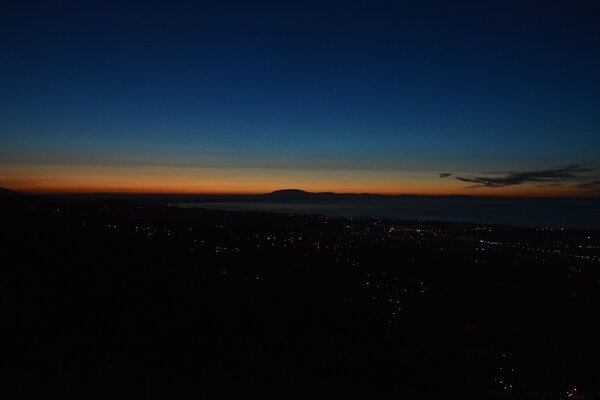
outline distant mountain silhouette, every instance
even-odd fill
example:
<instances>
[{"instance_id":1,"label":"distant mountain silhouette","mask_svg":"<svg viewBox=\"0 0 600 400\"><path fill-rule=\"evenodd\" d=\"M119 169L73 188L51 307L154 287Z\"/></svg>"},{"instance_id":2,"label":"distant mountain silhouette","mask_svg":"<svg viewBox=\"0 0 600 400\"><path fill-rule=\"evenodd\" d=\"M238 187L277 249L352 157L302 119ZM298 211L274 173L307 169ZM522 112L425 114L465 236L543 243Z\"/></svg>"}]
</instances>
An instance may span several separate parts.
<instances>
[{"instance_id":1,"label":"distant mountain silhouette","mask_svg":"<svg viewBox=\"0 0 600 400\"><path fill-rule=\"evenodd\" d=\"M6 188L0 187L0 195L29 195L29 193L11 190Z\"/></svg>"},{"instance_id":2,"label":"distant mountain silhouette","mask_svg":"<svg viewBox=\"0 0 600 400\"><path fill-rule=\"evenodd\" d=\"M342 200L363 200L386 199L390 199L410 197L411 198L418 197L420 196L408 195L389 195L381 194L359 193L345 193L323 192L309 192L298 189L285 189L283 190L277 190L270 193L255 196L254 199L259 200L291 201Z\"/></svg>"},{"instance_id":3,"label":"distant mountain silhouette","mask_svg":"<svg viewBox=\"0 0 600 400\"><path fill-rule=\"evenodd\" d=\"M304 190L298 189L283 189L281 190L276 190L267 194L274 195L299 195L307 194L311 193Z\"/></svg>"},{"instance_id":4,"label":"distant mountain silhouette","mask_svg":"<svg viewBox=\"0 0 600 400\"><path fill-rule=\"evenodd\" d=\"M311 193L303 190L297 189L285 189L281 190L277 190L270 193L263 194L256 196L262 199L279 200L303 200L315 198L319 194L315 193Z\"/></svg>"}]
</instances>

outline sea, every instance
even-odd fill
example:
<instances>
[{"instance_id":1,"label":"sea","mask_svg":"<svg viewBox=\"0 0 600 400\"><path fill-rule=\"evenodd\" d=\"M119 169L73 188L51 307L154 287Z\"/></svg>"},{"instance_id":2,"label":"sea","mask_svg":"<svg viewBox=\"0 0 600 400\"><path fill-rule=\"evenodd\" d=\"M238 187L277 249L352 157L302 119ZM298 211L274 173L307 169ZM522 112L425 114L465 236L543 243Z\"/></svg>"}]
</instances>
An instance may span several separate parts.
<instances>
[{"instance_id":1,"label":"sea","mask_svg":"<svg viewBox=\"0 0 600 400\"><path fill-rule=\"evenodd\" d=\"M303 201L243 201L184 203L175 204L181 207L195 207L214 210L270 212L296 214L322 215L336 217L362 217L410 220L464 222L488 224L501 224L537 227L596 230L600 229L600 198L584 198L564 199L550 198L516 199L512 198L440 197L425 198L421 197L412 198L408 197L394 200L357 200Z\"/></svg>"}]
</instances>

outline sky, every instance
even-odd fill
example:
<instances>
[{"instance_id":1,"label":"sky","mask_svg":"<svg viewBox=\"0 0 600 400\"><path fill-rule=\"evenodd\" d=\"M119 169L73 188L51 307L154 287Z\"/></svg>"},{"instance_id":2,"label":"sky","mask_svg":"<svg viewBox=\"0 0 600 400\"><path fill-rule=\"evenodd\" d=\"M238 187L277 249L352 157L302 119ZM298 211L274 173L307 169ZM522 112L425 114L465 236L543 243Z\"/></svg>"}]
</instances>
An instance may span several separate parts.
<instances>
[{"instance_id":1,"label":"sky","mask_svg":"<svg viewBox=\"0 0 600 400\"><path fill-rule=\"evenodd\" d=\"M287 188L337 192L446 195L451 194L517 196L600 196L600 2L394 2L362 1L194 2L5 1L0 2L0 186L16 190L43 192L258 193Z\"/></svg>"}]
</instances>

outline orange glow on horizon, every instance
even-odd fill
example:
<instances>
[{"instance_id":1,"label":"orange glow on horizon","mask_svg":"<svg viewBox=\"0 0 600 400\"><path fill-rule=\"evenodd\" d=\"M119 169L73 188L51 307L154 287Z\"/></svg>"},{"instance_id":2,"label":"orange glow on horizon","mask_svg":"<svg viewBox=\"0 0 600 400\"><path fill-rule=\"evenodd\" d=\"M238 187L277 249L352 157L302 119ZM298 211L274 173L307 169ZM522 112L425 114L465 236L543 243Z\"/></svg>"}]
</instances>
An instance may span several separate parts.
<instances>
[{"instance_id":1,"label":"orange glow on horizon","mask_svg":"<svg viewBox=\"0 0 600 400\"><path fill-rule=\"evenodd\" d=\"M171 184L154 184L150 182L130 181L123 181L116 185L112 184L69 182L37 183L33 182L23 182L12 180L0 180L0 186L12 190L40 194L75 194L98 193L134 194L231 195L249 195L269 193L273 191L287 189L297 189L309 192L362 193L393 195L429 195L433 196L456 195L514 197L588 197L589 193L567 187L553 190L526 185L502 188L466 188L461 186L453 188L433 184L380 186L363 187L359 186L343 186L337 185L332 181L330 186L324 182L314 185L282 185L268 184L240 185L224 183L220 185L214 184L199 184L195 182L175 182Z\"/></svg>"},{"instance_id":2,"label":"orange glow on horizon","mask_svg":"<svg viewBox=\"0 0 600 400\"><path fill-rule=\"evenodd\" d=\"M0 187L32 193L64 193L167 194L185 194L234 195L261 194L283 189L299 189L311 192L366 193L396 195L400 194L415 195L455 195L521 197L587 197L590 193L571 186L541 187L530 184L517 185L499 188L474 188L467 184L451 178L441 179L438 174L427 172L412 173L392 171L379 171L295 170L206 168L202 169L184 168L145 167L133 169L118 167L53 167L42 168L24 167L0 170Z\"/></svg>"}]
</instances>

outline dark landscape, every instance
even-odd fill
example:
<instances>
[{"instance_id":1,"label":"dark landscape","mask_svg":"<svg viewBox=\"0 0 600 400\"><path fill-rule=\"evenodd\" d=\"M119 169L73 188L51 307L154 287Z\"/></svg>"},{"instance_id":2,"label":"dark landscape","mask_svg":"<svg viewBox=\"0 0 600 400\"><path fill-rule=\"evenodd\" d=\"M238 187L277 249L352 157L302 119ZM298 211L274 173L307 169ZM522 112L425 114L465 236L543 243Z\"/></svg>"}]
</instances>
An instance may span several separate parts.
<instances>
[{"instance_id":1,"label":"dark landscape","mask_svg":"<svg viewBox=\"0 0 600 400\"><path fill-rule=\"evenodd\" d=\"M3 246L5 289L18 304L10 304L21 332L20 361L16 367L20 398L33 398L46 392L84 395L91 389L102 398L129 398L137 394L162 397L219 394L247 398L325 396L340 398L542 398L566 398L573 387L590 398L600 390L600 232L498 225L299 215L170 207L160 202L118 199L71 199L5 192L0 195Z\"/></svg>"}]
</instances>

